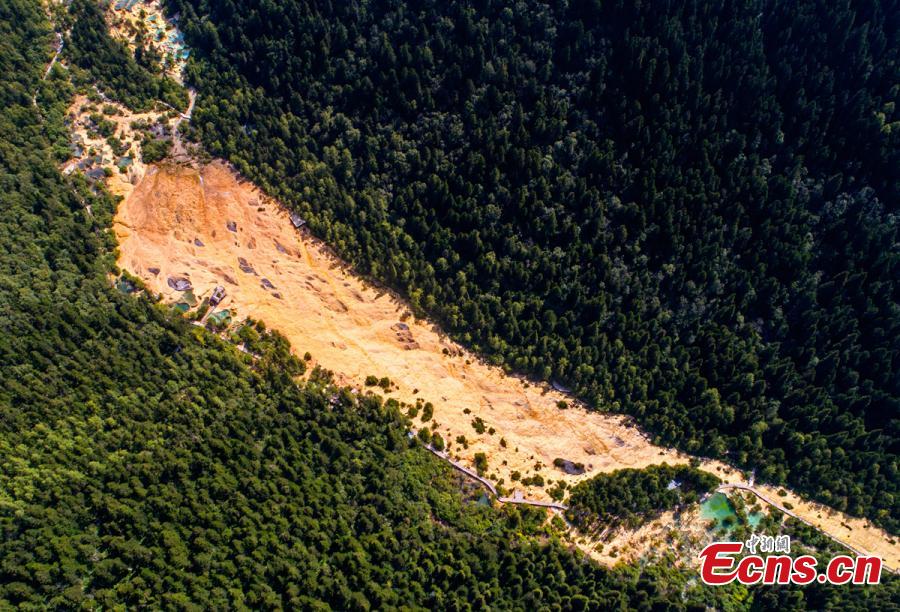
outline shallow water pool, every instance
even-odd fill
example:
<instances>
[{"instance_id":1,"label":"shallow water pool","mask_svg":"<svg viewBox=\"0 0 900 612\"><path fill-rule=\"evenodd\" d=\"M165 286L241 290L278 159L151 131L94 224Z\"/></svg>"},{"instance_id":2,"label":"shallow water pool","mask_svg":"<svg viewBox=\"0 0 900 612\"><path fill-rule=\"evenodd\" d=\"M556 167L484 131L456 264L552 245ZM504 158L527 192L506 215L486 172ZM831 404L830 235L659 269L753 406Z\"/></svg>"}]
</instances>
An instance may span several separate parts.
<instances>
[{"instance_id":1,"label":"shallow water pool","mask_svg":"<svg viewBox=\"0 0 900 612\"><path fill-rule=\"evenodd\" d=\"M724 528L728 529L737 524L737 516L734 507L725 494L718 492L712 495L700 504L700 514L703 519L709 521L715 521L717 528ZM747 521L751 528L757 528L763 517L763 513L748 513ZM730 526L726 524L730 522Z\"/></svg>"}]
</instances>

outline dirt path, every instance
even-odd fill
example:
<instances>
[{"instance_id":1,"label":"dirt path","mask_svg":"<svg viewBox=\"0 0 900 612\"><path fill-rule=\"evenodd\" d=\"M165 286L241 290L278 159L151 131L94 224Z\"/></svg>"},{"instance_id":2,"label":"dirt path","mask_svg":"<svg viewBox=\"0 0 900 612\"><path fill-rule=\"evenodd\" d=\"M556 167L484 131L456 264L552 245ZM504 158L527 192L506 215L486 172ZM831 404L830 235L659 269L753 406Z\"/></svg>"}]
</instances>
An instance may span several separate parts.
<instances>
[{"instance_id":1,"label":"dirt path","mask_svg":"<svg viewBox=\"0 0 900 612\"><path fill-rule=\"evenodd\" d=\"M420 399L434 404L434 420L424 423L416 416L416 427L427 426L445 439L448 459L470 470L476 453L485 453L489 463L484 478L518 492L510 498L553 503L546 489L560 480L570 485L604 472L626 467L639 468L658 463L685 464L691 457L654 445L624 416L587 411L578 402L546 385L535 385L483 363L425 321L413 320L405 303L390 293L366 284L333 257L323 244L294 229L285 210L218 162L201 169L171 166L152 167L119 208L114 227L120 244L119 266L142 278L150 289L172 303L182 296L168 285L168 278L188 278L198 298L208 296L217 284L225 287L227 294L220 307L232 310L236 319L250 316L285 334L299 355L309 351L315 363L335 372L337 382L363 389L366 376L388 376L396 386L388 396L411 405ZM818 529L858 550L881 555L889 567L897 568L900 558L896 541L868 523L806 501L789 492L782 498ZM722 478L726 485L747 485L748 476L716 460L703 462L702 467ZM570 474L552 465L557 457L583 466L583 474ZM523 486L520 479L539 474L546 486ZM754 487L772 500L777 498L777 489L758 484ZM558 402L566 402L568 409L559 409Z\"/></svg>"},{"instance_id":2,"label":"dirt path","mask_svg":"<svg viewBox=\"0 0 900 612\"><path fill-rule=\"evenodd\" d=\"M173 145L171 153L172 159L185 160L190 160L191 154L189 148L184 141L179 130L180 125L184 121L190 122L198 93L192 88L187 89L189 100L188 108L183 112L163 102L163 105L179 113L172 125L172 137Z\"/></svg>"},{"instance_id":3,"label":"dirt path","mask_svg":"<svg viewBox=\"0 0 900 612\"><path fill-rule=\"evenodd\" d=\"M59 57L63 49L64 43L64 39L61 33L55 32L56 39L55 48L56 50L54 55L44 71L41 80L45 81L49 75L49 74ZM37 106L37 101L36 99L38 91L36 89L32 97L32 102L34 106Z\"/></svg>"},{"instance_id":4,"label":"dirt path","mask_svg":"<svg viewBox=\"0 0 900 612\"><path fill-rule=\"evenodd\" d=\"M505 503L536 506L563 511L567 510L568 506L560 503L534 500L525 498L520 496L508 497L501 496L492 482L481 476L477 472L450 458L446 453L435 448L430 444L425 444L424 447L434 455L448 463L453 467L481 484L501 503ZM411 431L408 435L412 438L415 434Z\"/></svg>"},{"instance_id":5,"label":"dirt path","mask_svg":"<svg viewBox=\"0 0 900 612\"><path fill-rule=\"evenodd\" d=\"M55 54L45 70L42 77L42 80L46 80L52 68L56 62L63 49L64 43L64 39L61 33L55 31L56 39L56 50Z\"/></svg>"},{"instance_id":6,"label":"dirt path","mask_svg":"<svg viewBox=\"0 0 900 612\"><path fill-rule=\"evenodd\" d=\"M812 527L817 528L812 522L792 511L750 485L732 484L724 484L715 489L720 492L727 492L735 489L749 492L765 503L775 508L781 512L802 522ZM823 531L824 534L839 544L847 548L860 555L865 554L865 552L856 549L851 545Z\"/></svg>"},{"instance_id":7,"label":"dirt path","mask_svg":"<svg viewBox=\"0 0 900 612\"><path fill-rule=\"evenodd\" d=\"M885 567L896 574L900 568L900 558L897 554L897 546L880 537L877 529L874 538L866 538L864 533L853 535L854 527L848 523L856 523L856 529L866 532L872 529L865 521L840 515L839 520L834 522L835 511L824 506L798 499L796 504L789 501L780 501L777 492L773 494L769 486L762 490L755 486L735 483L718 486L717 491L740 490L750 492L763 502L817 530L836 543L858 555L876 555L882 558ZM785 491L784 498L797 496ZM823 522L823 511L827 517ZM785 504L791 505L789 509Z\"/></svg>"}]
</instances>

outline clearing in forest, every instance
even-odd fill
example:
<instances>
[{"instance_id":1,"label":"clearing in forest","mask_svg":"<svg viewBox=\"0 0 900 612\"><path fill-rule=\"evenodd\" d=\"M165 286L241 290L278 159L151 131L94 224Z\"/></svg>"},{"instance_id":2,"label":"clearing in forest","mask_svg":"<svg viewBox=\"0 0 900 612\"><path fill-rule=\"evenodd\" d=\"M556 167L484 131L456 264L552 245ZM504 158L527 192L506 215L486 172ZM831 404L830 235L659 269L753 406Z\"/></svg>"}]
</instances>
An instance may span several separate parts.
<instances>
[{"instance_id":1,"label":"clearing in forest","mask_svg":"<svg viewBox=\"0 0 900 612\"><path fill-rule=\"evenodd\" d=\"M510 490L518 487L529 497L548 500L547 485L525 487L511 480L515 470L524 478L538 474L547 482L561 480L572 483L602 471L661 463L683 463L688 459L653 445L623 416L584 411L573 399L543 385L529 384L479 360L425 321L414 320L405 304L390 292L371 286L355 276L320 243L294 227L285 211L247 182L240 182L224 164L215 163L200 169L171 165L153 166L119 208L115 227L120 246L120 266L142 279L153 293L161 293L167 302L178 302L183 294L169 285L168 279L188 279L198 300L209 296L218 284L224 287L227 294L219 309L230 309L235 320L251 317L284 334L298 353L311 352L314 363L334 371L339 382L364 390L366 376L389 377L394 386L387 396L412 405L420 398L434 405L433 420L422 423L423 409L414 420L418 427L426 426L441 433L452 455L473 464L475 453L484 452L489 460L487 473ZM570 474L552 464L558 457L584 466L584 474ZM557 406L565 400L568 410ZM455 441L464 435L466 444Z\"/></svg>"},{"instance_id":2,"label":"clearing in forest","mask_svg":"<svg viewBox=\"0 0 900 612\"><path fill-rule=\"evenodd\" d=\"M220 162L199 168L171 165L152 166L119 208L114 226L120 246L119 264L172 304L180 301L183 294L171 286L178 280L188 280L197 299L209 297L218 285L227 293L218 310L228 309L235 320L252 317L287 336L297 354L312 353L313 363L333 371L338 382L364 391L367 376L389 377L393 384L387 396L414 406L419 399L433 404L433 419L423 423L421 408L413 423L437 431L447 444L450 456L475 467L475 453L484 453L487 460L486 476L511 494L516 489L531 499L550 500L549 492L560 480L570 485L604 471L662 463L685 464L690 457L652 444L625 416L586 411L578 402L546 385L530 383L483 362L444 335L435 326L411 316L406 304L391 292L368 285L333 256L323 244L295 227L286 211ZM787 494L795 512L859 549L881 555L892 569L900 564L900 547L884 532L866 523ZM746 483L746 474L710 460L702 465L728 483ZM566 468L553 466L556 459L567 460ZM777 495L771 487L759 486L768 495ZM624 550L617 560L632 557ZM544 484L534 484L538 475Z\"/></svg>"}]
</instances>

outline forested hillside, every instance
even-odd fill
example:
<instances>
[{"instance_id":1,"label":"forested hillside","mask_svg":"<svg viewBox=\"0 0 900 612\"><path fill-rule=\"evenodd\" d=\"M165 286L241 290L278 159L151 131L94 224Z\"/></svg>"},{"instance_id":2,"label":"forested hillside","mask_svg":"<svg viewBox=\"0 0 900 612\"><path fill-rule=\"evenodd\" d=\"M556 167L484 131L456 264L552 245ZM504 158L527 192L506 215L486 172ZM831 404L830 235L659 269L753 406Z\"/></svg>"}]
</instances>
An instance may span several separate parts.
<instances>
[{"instance_id":1,"label":"forested hillside","mask_svg":"<svg viewBox=\"0 0 900 612\"><path fill-rule=\"evenodd\" d=\"M607 571L549 540L539 544L543 512L499 511L462 501L445 466L406 438L407 425L394 409L331 386L321 372L303 387L291 380L299 368L284 342L256 327L242 332L253 358L146 299L123 294L111 286L113 199L93 192L76 174L64 179L56 166L67 154L47 136L64 134L62 120L72 92L64 70L55 70L44 85L39 79L52 54L53 35L38 4L24 0L0 3L0 424L0 609L377 609L411 607L434 609L495 608L635 609L663 605L675 609L746 602L744 590L709 591L692 586L690 574L655 566Z\"/></svg>"},{"instance_id":2,"label":"forested hillside","mask_svg":"<svg viewBox=\"0 0 900 612\"><path fill-rule=\"evenodd\" d=\"M569 508L566 515L573 524L585 531L598 526L600 531L617 522L636 522L668 510L674 510L697 501L720 484L720 480L711 474L689 466L671 466L665 464L641 469L624 469L602 474L581 482L573 488L568 500Z\"/></svg>"},{"instance_id":3,"label":"forested hillside","mask_svg":"<svg viewBox=\"0 0 900 612\"><path fill-rule=\"evenodd\" d=\"M312 228L364 272L395 286L463 341L509 368L565 383L596 408L631 413L663 443L755 468L760 479L789 484L839 509L866 515L896 533L898 528L898 409L900 405L900 265L896 211L898 193L897 29L900 7L895 0L824 3L809 0L634 2L575 0L566 3L329 1L168 0L195 50L188 77L202 92L193 125L197 139L307 217Z\"/></svg>"},{"instance_id":4,"label":"forested hillside","mask_svg":"<svg viewBox=\"0 0 900 612\"><path fill-rule=\"evenodd\" d=\"M147 67L139 64L124 42L113 39L108 32L103 10L100 4L93 0L73 0L68 6L66 27L70 28L68 58L87 73L86 81L97 84L110 95L115 95L117 100L133 110L149 110L158 99L178 109L184 109L188 103L187 93L170 78L155 74Z\"/></svg>"}]
</instances>

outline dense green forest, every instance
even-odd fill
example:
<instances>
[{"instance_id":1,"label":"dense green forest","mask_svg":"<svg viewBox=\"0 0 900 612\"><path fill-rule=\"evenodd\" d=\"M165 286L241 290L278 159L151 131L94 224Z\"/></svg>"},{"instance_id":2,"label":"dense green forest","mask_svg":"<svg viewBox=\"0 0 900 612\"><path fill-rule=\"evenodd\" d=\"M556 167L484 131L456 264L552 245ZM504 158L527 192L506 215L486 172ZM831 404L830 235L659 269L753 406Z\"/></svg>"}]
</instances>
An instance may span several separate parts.
<instances>
[{"instance_id":1,"label":"dense green forest","mask_svg":"<svg viewBox=\"0 0 900 612\"><path fill-rule=\"evenodd\" d=\"M637 610L721 609L886 609L900 597L896 579L876 588L809 587L746 591L742 586L703 590L691 573L658 563L606 571L546 537L543 512L485 507L462 500L447 467L406 437L408 422L392 407L334 386L326 372L312 372L309 382L299 386L291 376L303 369L283 339L256 323L235 333L253 354L238 352L231 343L194 326L146 297L128 295L113 288L114 240L109 228L116 201L75 175L63 178L57 166L66 157L64 115L73 91L67 70L55 69L44 83L40 77L52 54L53 34L39 5L26 0L0 2L0 607L29 609L122 608L179 609L369 609L373 608Z\"/></svg>"},{"instance_id":2,"label":"dense green forest","mask_svg":"<svg viewBox=\"0 0 900 612\"><path fill-rule=\"evenodd\" d=\"M114 241L108 229L116 202L75 175L65 179L59 172L64 112L72 93L66 70L54 70L44 84L40 76L51 55L53 36L40 5L26 0L0 2L0 426L0 608L45 609L381 609L402 607L436 609L675 609L748 604L744 589L708 590L697 587L690 574L658 565L606 571L544 536L544 512L494 509L462 501L446 466L407 438L405 418L373 397L361 398L333 386L324 372L313 373L310 382L299 387L291 376L302 368L283 340L256 324L237 333L255 355L247 355L146 298L127 295L112 287Z\"/></svg>"},{"instance_id":3,"label":"dense green forest","mask_svg":"<svg viewBox=\"0 0 900 612\"><path fill-rule=\"evenodd\" d=\"M105 95L111 96L132 110L141 111L150 110L159 99L180 110L187 108L188 98L185 90L170 78L158 76L148 66L140 65L124 43L112 38L108 31L102 6L95 0L73 0L68 6L65 26L69 27L68 46L65 50L66 56L74 65L87 72L86 82L96 83Z\"/></svg>"},{"instance_id":4,"label":"dense green forest","mask_svg":"<svg viewBox=\"0 0 900 612\"><path fill-rule=\"evenodd\" d=\"M718 485L721 481L710 473L688 466L671 466L663 464L642 469L622 469L602 474L581 482L572 489L568 501L569 509L566 514L570 521L584 531L590 531L597 525L608 526L612 523L622 523L636 522L642 519L695 502Z\"/></svg>"},{"instance_id":5,"label":"dense green forest","mask_svg":"<svg viewBox=\"0 0 900 612\"><path fill-rule=\"evenodd\" d=\"M900 393L900 258L897 217L900 122L897 113L897 0L746 0L517 2L355 1L167 0L194 49L188 77L202 92L192 129L196 138L308 218L311 227L360 270L405 292L417 310L433 315L456 337L505 367L566 384L597 409L628 412L663 443L756 469L760 480L790 485L836 508L867 516L896 534L900 523L898 448Z\"/></svg>"}]
</instances>

